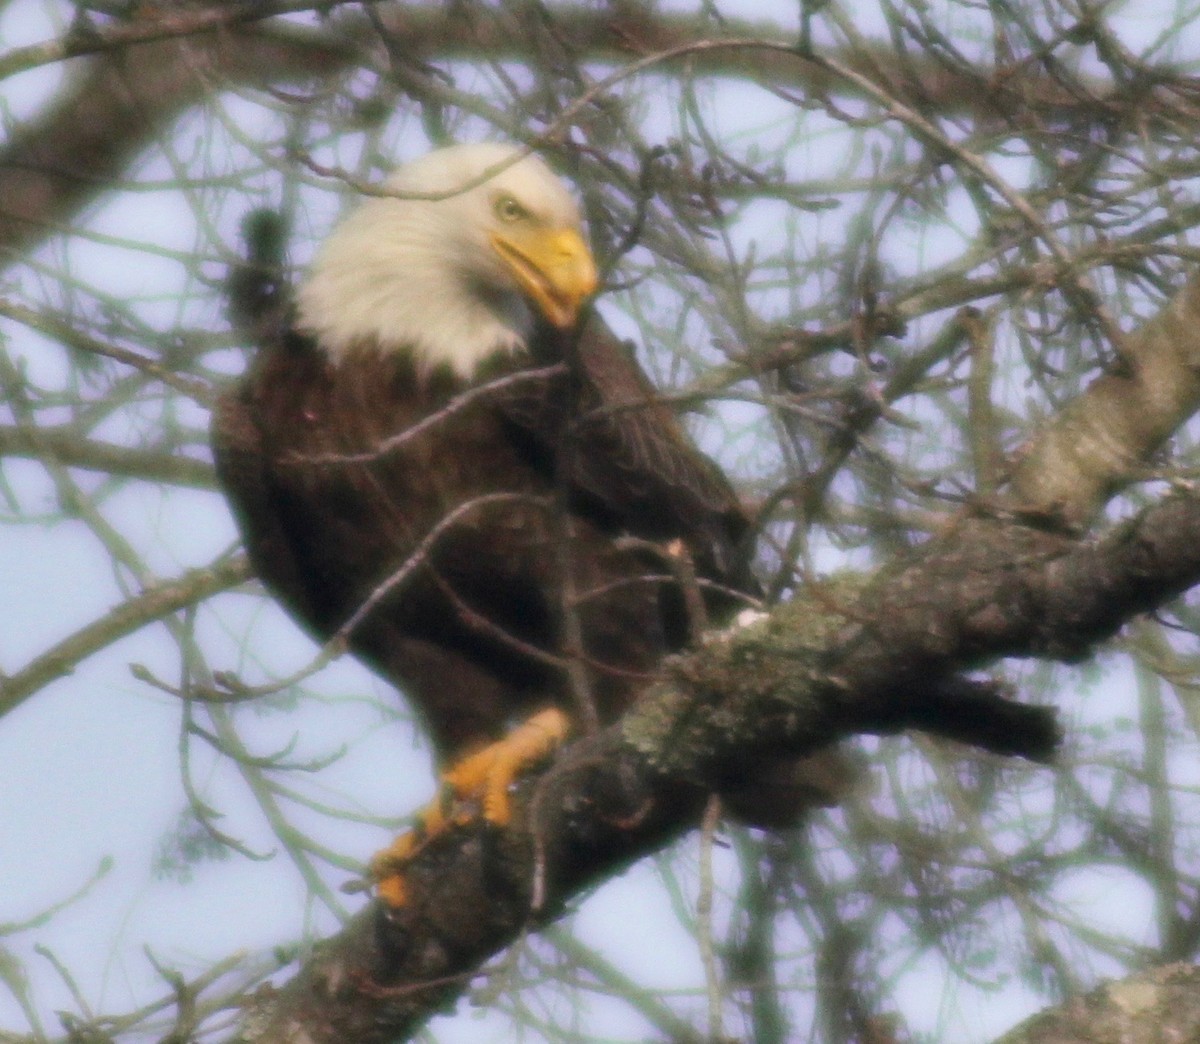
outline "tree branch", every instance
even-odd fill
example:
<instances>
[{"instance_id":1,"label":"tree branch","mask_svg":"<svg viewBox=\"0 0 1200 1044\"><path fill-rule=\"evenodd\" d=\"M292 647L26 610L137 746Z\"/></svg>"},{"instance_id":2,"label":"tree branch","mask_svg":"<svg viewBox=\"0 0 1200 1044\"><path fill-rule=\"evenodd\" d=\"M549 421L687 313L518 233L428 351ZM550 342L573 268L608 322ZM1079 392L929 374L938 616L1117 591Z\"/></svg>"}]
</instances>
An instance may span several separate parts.
<instances>
[{"instance_id":1,"label":"tree branch","mask_svg":"<svg viewBox=\"0 0 1200 1044\"><path fill-rule=\"evenodd\" d=\"M0 677L0 718L50 682L71 672L79 662L88 656L151 622L245 581L251 575L248 562L243 554L208 567L192 570L177 579L163 582L146 590L114 608L102 617L69 636L12 675Z\"/></svg>"},{"instance_id":2,"label":"tree branch","mask_svg":"<svg viewBox=\"0 0 1200 1044\"><path fill-rule=\"evenodd\" d=\"M1058 1008L1038 1014L1004 1035L995 1044L1105 1044L1196 1040L1200 1035L1200 967L1183 963L1172 963L1145 971L1117 982L1109 982L1081 997L1074 997Z\"/></svg>"},{"instance_id":3,"label":"tree branch","mask_svg":"<svg viewBox=\"0 0 1200 1044\"><path fill-rule=\"evenodd\" d=\"M58 464L104 473L117 478L137 479L177 486L212 489L216 486L215 471L210 462L164 450L159 451L122 445L88 438L69 427L37 428L33 434L20 425L0 425L0 457L17 457L43 460L48 453Z\"/></svg>"},{"instance_id":4,"label":"tree branch","mask_svg":"<svg viewBox=\"0 0 1200 1044\"><path fill-rule=\"evenodd\" d=\"M1051 710L1020 706L955 682L957 673L1003 656L1080 657L1137 614L1163 604L1200 579L1200 493L1172 496L1098 544L1086 543L1003 519L968 519L899 568L885 570L869 584L828 585L778 609L767 619L667 663L664 679L618 724L569 748L550 772L532 787L536 814L501 835L477 824L441 836L407 868L413 903L395 913L372 903L344 933L324 944L296 979L263 1003L242 1039L263 1042L384 1041L406 1035L466 987L477 965L527 928L555 914L571 894L664 843L696 822L705 790L728 786L740 765L757 763L761 756L809 751L847 735L917 728L1041 757L1056 734ZM541 911L530 910L531 883L538 872L534 851L544 852L547 903Z\"/></svg>"},{"instance_id":5,"label":"tree branch","mask_svg":"<svg viewBox=\"0 0 1200 1044\"><path fill-rule=\"evenodd\" d=\"M43 239L68 224L75 213L115 179L154 138L174 120L212 94L215 84L265 87L297 79L325 76L343 67L352 52L344 42L326 35L275 26L267 29L230 29L130 45L97 54L39 117L14 130L0 156L0 268L10 265Z\"/></svg>"},{"instance_id":6,"label":"tree branch","mask_svg":"<svg viewBox=\"0 0 1200 1044\"><path fill-rule=\"evenodd\" d=\"M1200 301L1200 278L1193 277L1157 316L1121 342L1119 362L1064 408L1026 450L1013 478L1014 503L1023 509L1050 515L1073 527L1082 527L1106 499L1137 476L1138 467L1200 406Z\"/></svg>"},{"instance_id":7,"label":"tree branch","mask_svg":"<svg viewBox=\"0 0 1200 1044\"><path fill-rule=\"evenodd\" d=\"M136 44L198 35L247 23L260 21L284 14L311 11L318 7L329 9L342 4L360 0L233 0L206 7L189 7L183 10L173 10L169 7L157 8L152 17L137 17L129 21L99 27L78 20L64 36L39 43L16 48L0 56L0 80L42 65L60 62L75 57L122 49Z\"/></svg>"}]
</instances>

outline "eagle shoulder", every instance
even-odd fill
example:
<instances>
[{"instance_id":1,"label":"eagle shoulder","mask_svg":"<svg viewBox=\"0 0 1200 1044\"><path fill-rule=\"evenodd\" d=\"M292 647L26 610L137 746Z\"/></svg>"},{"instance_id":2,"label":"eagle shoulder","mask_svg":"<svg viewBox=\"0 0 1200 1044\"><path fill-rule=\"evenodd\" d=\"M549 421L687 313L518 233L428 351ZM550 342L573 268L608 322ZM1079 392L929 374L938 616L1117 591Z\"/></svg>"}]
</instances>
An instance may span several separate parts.
<instances>
[{"instance_id":1,"label":"eagle shoulder","mask_svg":"<svg viewBox=\"0 0 1200 1044\"><path fill-rule=\"evenodd\" d=\"M537 357L567 357L569 372L514 386L496 399L502 413L546 469L555 469L568 483L579 510L594 516L609 527L649 540L683 539L708 577L744 589L750 584L743 549L751 522L734 489L714 462L696 447L669 406L664 403L636 361L597 315L591 314L577 336L543 330L533 348Z\"/></svg>"}]
</instances>

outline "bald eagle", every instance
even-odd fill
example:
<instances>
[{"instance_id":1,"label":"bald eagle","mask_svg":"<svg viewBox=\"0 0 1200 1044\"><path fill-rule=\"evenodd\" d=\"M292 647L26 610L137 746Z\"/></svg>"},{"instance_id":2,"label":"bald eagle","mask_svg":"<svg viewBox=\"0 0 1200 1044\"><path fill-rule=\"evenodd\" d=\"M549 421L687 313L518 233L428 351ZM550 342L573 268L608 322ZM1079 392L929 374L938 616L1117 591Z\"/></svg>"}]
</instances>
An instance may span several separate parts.
<instances>
[{"instance_id":1,"label":"bald eagle","mask_svg":"<svg viewBox=\"0 0 1200 1044\"><path fill-rule=\"evenodd\" d=\"M688 601L661 547L671 542L710 591L750 590L742 550L750 523L724 475L694 446L624 346L585 308L598 283L574 198L540 159L497 144L442 148L402 168L330 234L293 303L264 277L249 313L259 347L245 378L218 404L213 433L216 462L254 566L266 585L313 635L325 640L353 619L349 647L411 698L445 768L499 742L514 723L532 715L545 728L611 721L643 690L664 655L689 635ZM501 820L508 775L492 775L485 807Z\"/></svg>"}]
</instances>

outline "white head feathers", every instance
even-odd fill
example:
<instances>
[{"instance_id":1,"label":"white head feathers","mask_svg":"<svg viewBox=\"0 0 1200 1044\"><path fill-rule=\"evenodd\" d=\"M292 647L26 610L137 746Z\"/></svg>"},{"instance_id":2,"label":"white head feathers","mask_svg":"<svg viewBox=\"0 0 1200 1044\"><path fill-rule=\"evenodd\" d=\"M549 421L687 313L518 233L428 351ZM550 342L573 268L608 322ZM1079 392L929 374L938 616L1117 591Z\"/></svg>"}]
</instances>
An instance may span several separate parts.
<instances>
[{"instance_id":1,"label":"white head feathers","mask_svg":"<svg viewBox=\"0 0 1200 1044\"><path fill-rule=\"evenodd\" d=\"M464 378L496 351L512 351L525 345L535 322L528 301L491 241L509 205L544 228L580 230L579 210L563 183L534 155L511 162L519 150L507 145L475 144L438 149L396 171L385 186L398 195L367 198L329 237L319 251L309 275L298 294L300 328L315 335L325 350L337 357L355 346L376 345L380 351L412 351L423 370L445 363ZM512 164L488 178L488 171L507 162ZM436 198L397 198L403 194Z\"/></svg>"}]
</instances>

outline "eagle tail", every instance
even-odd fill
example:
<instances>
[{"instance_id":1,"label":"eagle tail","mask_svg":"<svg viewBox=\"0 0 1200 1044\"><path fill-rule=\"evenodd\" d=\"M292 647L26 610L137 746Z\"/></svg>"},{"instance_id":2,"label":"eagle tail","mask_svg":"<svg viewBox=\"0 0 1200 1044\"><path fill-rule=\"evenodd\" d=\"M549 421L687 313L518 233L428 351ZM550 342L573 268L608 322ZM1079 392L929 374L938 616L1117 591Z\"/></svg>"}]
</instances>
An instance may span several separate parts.
<instances>
[{"instance_id":1,"label":"eagle tail","mask_svg":"<svg viewBox=\"0 0 1200 1044\"><path fill-rule=\"evenodd\" d=\"M262 345L274 340L290 326L293 306L290 286L286 276L286 243L288 232L287 223L280 212L269 208L260 208L249 212L242 220L241 232L245 245L245 256L232 266L226 280L226 290L230 319L236 330Z\"/></svg>"}]
</instances>

